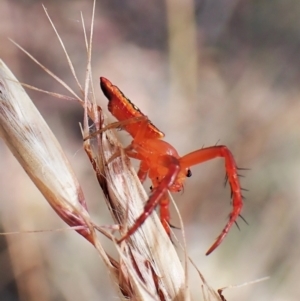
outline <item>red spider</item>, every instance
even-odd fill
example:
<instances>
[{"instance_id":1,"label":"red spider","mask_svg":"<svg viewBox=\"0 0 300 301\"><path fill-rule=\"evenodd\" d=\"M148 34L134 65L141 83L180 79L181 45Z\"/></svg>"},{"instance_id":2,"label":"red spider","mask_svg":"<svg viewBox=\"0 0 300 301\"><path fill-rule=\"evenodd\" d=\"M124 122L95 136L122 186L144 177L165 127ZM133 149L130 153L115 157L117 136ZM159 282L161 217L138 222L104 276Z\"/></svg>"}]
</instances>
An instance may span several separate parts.
<instances>
[{"instance_id":1,"label":"red spider","mask_svg":"<svg viewBox=\"0 0 300 301\"><path fill-rule=\"evenodd\" d=\"M131 236L143 223L158 205L160 205L160 218L163 226L170 237L170 228L169 199L166 191L177 192L182 190L185 179L191 176L190 167L218 157L223 157L225 161L226 176L231 188L233 209L229 216L229 220L225 227L215 242L209 249L206 254L207 256L218 247L225 237L232 226L240 215L243 203L240 184L237 172L237 167L232 154L226 146L222 145L203 148L190 153L182 157L180 157L174 147L161 139L165 136L160 130L156 128L142 112L115 86L107 78L101 77L100 82L101 89L109 101L108 108L111 113L120 123L122 128L126 130L133 138L131 144L125 148L125 152L129 157L137 159L141 161L138 173L139 180L143 183L148 175L152 182L152 192L144 207L144 211L137 219L134 224L122 238L118 240L119 243Z\"/></svg>"}]
</instances>

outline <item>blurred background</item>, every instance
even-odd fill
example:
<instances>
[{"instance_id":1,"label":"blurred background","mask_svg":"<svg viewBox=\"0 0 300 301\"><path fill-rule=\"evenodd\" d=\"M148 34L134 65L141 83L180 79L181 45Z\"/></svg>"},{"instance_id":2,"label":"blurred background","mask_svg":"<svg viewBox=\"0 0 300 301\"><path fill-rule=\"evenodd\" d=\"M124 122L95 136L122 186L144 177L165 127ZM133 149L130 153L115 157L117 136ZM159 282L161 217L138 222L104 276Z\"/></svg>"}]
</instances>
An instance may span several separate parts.
<instances>
[{"instance_id":1,"label":"blurred background","mask_svg":"<svg viewBox=\"0 0 300 301\"><path fill-rule=\"evenodd\" d=\"M200 147L218 144L227 145L234 155L238 166L251 169L243 172L242 186L248 190L242 214L249 226L239 219L240 231L234 226L224 241L208 258L204 254L224 227L231 209L229 187L224 188L224 161L219 159L191 168L193 176L186 181L184 192L174 195L184 221L189 255L214 289L239 284L270 275L269 281L224 291L227 301L242 300L299 300L300 252L299 226L300 199L300 143L298 126L300 117L300 46L300 2L295 0L278 1L230 0L221 1L181 0L152 1L134 0L98 0L96 7L92 67L98 103L106 110L107 101L99 89L99 76L106 76L123 91L166 135L166 140L176 147L181 156ZM92 247L74 231L54 231L65 226L39 193L2 141L0 143L0 232L40 230L53 230L40 233L24 233L0 237L0 300L116 300L117 296L101 261ZM21 45L43 64L78 91L59 43L43 11L42 4L46 7L64 42L80 79L85 80L86 53L80 16L82 10L87 27L91 22L92 1L0 0L0 56L20 81L50 91L67 94L64 89L10 42L8 36ZM71 162L82 186L92 215L98 224L112 223L90 164L84 152L78 123L82 121L82 108L76 103L60 100L29 90L29 94L57 137ZM202 300L200 281L194 269L190 266L190 285L194 300ZM178 218L173 210L172 224L179 225ZM127 133L119 133L125 143L129 141Z\"/></svg>"}]
</instances>

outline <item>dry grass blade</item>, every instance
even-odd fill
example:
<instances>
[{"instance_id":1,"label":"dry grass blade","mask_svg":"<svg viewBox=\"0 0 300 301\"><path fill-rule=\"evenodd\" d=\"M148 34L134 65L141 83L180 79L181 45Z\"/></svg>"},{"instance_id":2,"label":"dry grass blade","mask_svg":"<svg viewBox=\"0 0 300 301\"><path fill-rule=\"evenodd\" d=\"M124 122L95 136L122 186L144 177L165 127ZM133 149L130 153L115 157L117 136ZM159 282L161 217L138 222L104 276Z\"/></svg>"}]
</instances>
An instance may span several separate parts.
<instances>
[{"instance_id":1,"label":"dry grass blade","mask_svg":"<svg viewBox=\"0 0 300 301\"><path fill-rule=\"evenodd\" d=\"M64 86L80 103L81 99L68 85L52 72L38 61L27 51L17 43L14 41L10 39L9 39L10 41L29 57L38 65L47 73L63 86Z\"/></svg>"},{"instance_id":2,"label":"dry grass blade","mask_svg":"<svg viewBox=\"0 0 300 301\"><path fill-rule=\"evenodd\" d=\"M186 287L185 276L179 259L172 243L166 234L156 214L153 214L133 236L127 241L123 243L120 247L116 244L117 249L120 255L120 275L119 284L125 295L131 300L189 300L189 294ZM144 203L148 197L133 168L131 167L129 159L123 155L122 148L111 131L108 131L104 134L90 140L85 140L85 148L89 157L96 172L98 180L106 196L108 205L115 221L120 224L125 232L128 225L132 225L143 210ZM116 151L120 151L122 155L107 165L106 163L109 159Z\"/></svg>"},{"instance_id":3,"label":"dry grass blade","mask_svg":"<svg viewBox=\"0 0 300 301\"><path fill-rule=\"evenodd\" d=\"M226 301L225 297L223 295L223 291L226 289L233 288L237 288L250 285L259 283L270 279L270 277L266 276L268 277L265 277L251 281L243 283L243 284L236 285L232 285L228 286L218 289L218 293L222 301Z\"/></svg>"},{"instance_id":4,"label":"dry grass blade","mask_svg":"<svg viewBox=\"0 0 300 301\"><path fill-rule=\"evenodd\" d=\"M65 48L64 44L57 32L55 27L49 15L45 6L43 4L43 8L46 15L57 36L58 39L65 53L67 53L66 49ZM68 55L66 55L66 58L70 67L71 71L73 76L76 81L77 85L81 88L80 82L79 81L76 75L76 73Z\"/></svg>"},{"instance_id":5,"label":"dry grass blade","mask_svg":"<svg viewBox=\"0 0 300 301\"><path fill-rule=\"evenodd\" d=\"M84 216L87 216L85 200L79 184L61 148L53 134L38 111L35 107L22 87L4 63L0 60L0 86L1 90L0 107L0 134L14 155L44 195L56 212L60 215L72 225L82 220L82 225L87 225L84 221ZM87 228L86 233L86 237L89 237L90 232Z\"/></svg>"},{"instance_id":6,"label":"dry grass blade","mask_svg":"<svg viewBox=\"0 0 300 301\"><path fill-rule=\"evenodd\" d=\"M222 296L219 294L211 287L209 285L204 277L191 258L189 258L192 265L193 265L197 272L203 284L201 285L202 289L202 293L204 300L205 301L225 301L223 300L222 300Z\"/></svg>"},{"instance_id":7,"label":"dry grass blade","mask_svg":"<svg viewBox=\"0 0 300 301\"><path fill-rule=\"evenodd\" d=\"M22 87L14 76L4 63L0 59L0 135L19 162L51 206L62 219L70 226L82 226L77 231L96 247L104 259L107 265L111 265L109 260L97 239L89 214L86 209L86 202L82 191L69 163L56 139L46 123Z\"/></svg>"}]
</instances>

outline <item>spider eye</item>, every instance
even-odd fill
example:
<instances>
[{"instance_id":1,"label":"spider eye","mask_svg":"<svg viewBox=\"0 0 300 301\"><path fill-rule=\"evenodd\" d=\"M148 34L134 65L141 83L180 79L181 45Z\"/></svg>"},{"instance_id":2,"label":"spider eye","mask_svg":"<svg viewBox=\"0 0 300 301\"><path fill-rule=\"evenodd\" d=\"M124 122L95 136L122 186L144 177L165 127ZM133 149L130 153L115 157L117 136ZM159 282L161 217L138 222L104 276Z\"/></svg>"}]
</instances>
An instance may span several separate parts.
<instances>
[{"instance_id":1,"label":"spider eye","mask_svg":"<svg viewBox=\"0 0 300 301\"><path fill-rule=\"evenodd\" d=\"M188 169L187 172L186 176L189 177L193 176L192 175L192 173L190 169Z\"/></svg>"}]
</instances>

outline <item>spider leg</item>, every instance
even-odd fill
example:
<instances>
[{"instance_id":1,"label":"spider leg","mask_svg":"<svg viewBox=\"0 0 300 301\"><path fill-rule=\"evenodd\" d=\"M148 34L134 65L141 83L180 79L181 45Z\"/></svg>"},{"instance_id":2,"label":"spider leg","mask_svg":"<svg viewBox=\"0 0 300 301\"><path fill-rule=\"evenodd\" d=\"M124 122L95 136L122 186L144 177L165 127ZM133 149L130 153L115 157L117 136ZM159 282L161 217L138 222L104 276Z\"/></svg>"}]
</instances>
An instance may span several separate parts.
<instances>
[{"instance_id":1,"label":"spider leg","mask_svg":"<svg viewBox=\"0 0 300 301\"><path fill-rule=\"evenodd\" d=\"M142 160L141 156L139 156L139 154L133 151L132 146L131 144L125 148L124 149L124 150L127 155L128 156L132 158L139 159L137 160ZM117 151L108 159L107 164L111 163L113 160L121 156L121 151L119 150Z\"/></svg>"},{"instance_id":2,"label":"spider leg","mask_svg":"<svg viewBox=\"0 0 300 301\"><path fill-rule=\"evenodd\" d=\"M243 204L242 199L241 188L238 177L237 172L237 167L232 154L229 149L225 146L219 145L221 146L214 146L201 149L188 154L179 159L181 168L187 168L191 166L196 165L215 158L219 157L223 157L225 161L225 167L228 180L231 188L232 194L232 201L233 207L232 211L229 216L229 220L225 226L221 233L217 238L215 242L209 249L206 254L207 256L216 249L221 243L240 214L242 209Z\"/></svg>"},{"instance_id":3,"label":"spider leg","mask_svg":"<svg viewBox=\"0 0 300 301\"><path fill-rule=\"evenodd\" d=\"M102 133L108 130L115 129L123 130L126 129L126 126L132 124L140 122L147 122L148 119L147 116L136 116L138 117L134 117L121 121L119 121L111 123L96 131L92 133L88 136L82 139L85 141L94 137L101 133Z\"/></svg>"},{"instance_id":4,"label":"spider leg","mask_svg":"<svg viewBox=\"0 0 300 301\"><path fill-rule=\"evenodd\" d=\"M139 160L141 160L140 165L138 172L138 176L142 184L145 181L149 170L148 164L144 161L144 159L139 153L135 152L131 144L124 149L126 154L130 157Z\"/></svg>"},{"instance_id":5,"label":"spider leg","mask_svg":"<svg viewBox=\"0 0 300 301\"><path fill-rule=\"evenodd\" d=\"M169 237L171 236L170 226L169 223L170 219L169 204L169 198L167 193L165 193L161 199L159 204L160 206L160 219L163 226L166 232Z\"/></svg>"},{"instance_id":6,"label":"spider leg","mask_svg":"<svg viewBox=\"0 0 300 301\"><path fill-rule=\"evenodd\" d=\"M158 160L158 164L168 167L168 172L158 185L153 191L151 195L145 205L142 214L138 217L134 223L128 230L126 234L116 242L120 243L128 238L140 227L161 201L165 196L168 189L174 182L180 170L180 167L178 159L172 156L168 155L163 155ZM168 215L164 216L164 220L168 223ZM167 212L163 211L163 215ZM166 228L169 229L169 227Z\"/></svg>"},{"instance_id":7,"label":"spider leg","mask_svg":"<svg viewBox=\"0 0 300 301\"><path fill-rule=\"evenodd\" d=\"M149 169L149 168L148 164L144 161L141 161L140 166L138 172L138 176L142 184L145 180L146 180Z\"/></svg>"}]
</instances>

